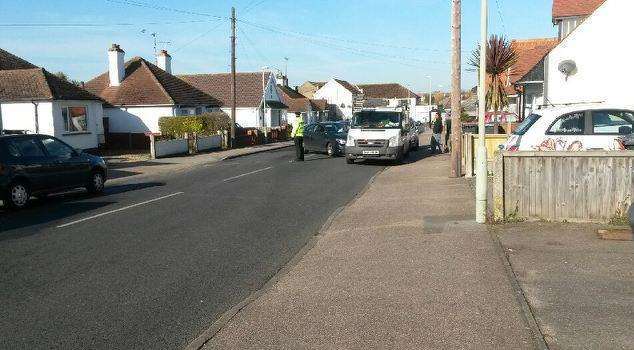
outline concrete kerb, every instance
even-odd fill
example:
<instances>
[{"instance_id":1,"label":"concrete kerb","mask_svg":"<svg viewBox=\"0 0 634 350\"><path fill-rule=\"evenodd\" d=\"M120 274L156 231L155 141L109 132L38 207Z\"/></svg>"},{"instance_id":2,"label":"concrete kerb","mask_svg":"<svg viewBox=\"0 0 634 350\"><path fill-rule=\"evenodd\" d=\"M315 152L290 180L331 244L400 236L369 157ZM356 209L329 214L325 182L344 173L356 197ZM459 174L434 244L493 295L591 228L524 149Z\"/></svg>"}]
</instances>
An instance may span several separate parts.
<instances>
[{"instance_id":1,"label":"concrete kerb","mask_svg":"<svg viewBox=\"0 0 634 350\"><path fill-rule=\"evenodd\" d=\"M220 159L221 161L233 159L251 155L265 152L270 151L282 149L290 147L293 147L292 143L291 145L281 145L273 147L255 150L248 152L231 155L226 156Z\"/></svg>"},{"instance_id":2,"label":"concrete kerb","mask_svg":"<svg viewBox=\"0 0 634 350\"><path fill-rule=\"evenodd\" d=\"M510 283L515 293L516 299L522 311L522 315L525 322L529 328L533 337L535 344L537 350L549 350L544 334L538 324L533 310L530 305L518 281L517 277L509 259L509 257L504 247L500 241L496 229L489 224L487 224L487 230L494 245L494 248L501 260Z\"/></svg>"},{"instance_id":3,"label":"concrete kerb","mask_svg":"<svg viewBox=\"0 0 634 350\"><path fill-rule=\"evenodd\" d=\"M185 350L197 350L201 349L243 309L256 300L272 288L283 277L289 273L292 268L300 262L303 258L316 244L320 240L343 210L355 203L358 199L364 195L374 182L377 177L390 167L386 167L371 177L367 185L361 191L356 194L352 200L345 205L338 208L330 215L322 226L308 241L297 254L296 254L285 264L258 290L254 292L245 299L226 311L207 329L202 332L198 337L185 347Z\"/></svg>"}]
</instances>

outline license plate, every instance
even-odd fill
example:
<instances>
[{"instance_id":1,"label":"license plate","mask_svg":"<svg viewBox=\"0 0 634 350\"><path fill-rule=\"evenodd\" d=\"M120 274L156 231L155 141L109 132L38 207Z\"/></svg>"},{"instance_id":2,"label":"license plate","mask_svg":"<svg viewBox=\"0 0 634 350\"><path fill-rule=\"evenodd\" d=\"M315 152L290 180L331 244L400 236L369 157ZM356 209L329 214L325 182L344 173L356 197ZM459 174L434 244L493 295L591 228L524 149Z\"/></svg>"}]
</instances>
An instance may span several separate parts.
<instances>
[{"instance_id":1,"label":"license plate","mask_svg":"<svg viewBox=\"0 0 634 350\"><path fill-rule=\"evenodd\" d=\"M377 150L366 150L368 151L363 151L362 154L365 155L379 155L379 151Z\"/></svg>"}]
</instances>

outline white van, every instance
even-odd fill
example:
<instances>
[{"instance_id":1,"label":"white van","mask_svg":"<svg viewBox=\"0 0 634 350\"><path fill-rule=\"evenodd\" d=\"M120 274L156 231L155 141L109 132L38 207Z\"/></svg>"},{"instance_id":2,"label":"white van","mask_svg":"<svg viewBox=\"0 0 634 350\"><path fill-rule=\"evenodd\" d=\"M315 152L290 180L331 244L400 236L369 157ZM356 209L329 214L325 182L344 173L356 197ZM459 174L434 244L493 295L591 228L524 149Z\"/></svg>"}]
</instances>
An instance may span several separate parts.
<instances>
[{"instance_id":1,"label":"white van","mask_svg":"<svg viewBox=\"0 0 634 350\"><path fill-rule=\"evenodd\" d=\"M369 109L363 110L354 114L349 129L346 143L345 154L347 163L351 164L358 159L371 159L392 160L400 163L409 152L411 145L411 138L412 124L406 113L399 108L395 109Z\"/></svg>"},{"instance_id":2,"label":"white van","mask_svg":"<svg viewBox=\"0 0 634 350\"><path fill-rule=\"evenodd\" d=\"M552 107L537 110L523 121L503 146L503 150L514 151L572 151L595 150L625 150L623 138L631 135L634 128L634 107L621 105L600 103Z\"/></svg>"}]
</instances>

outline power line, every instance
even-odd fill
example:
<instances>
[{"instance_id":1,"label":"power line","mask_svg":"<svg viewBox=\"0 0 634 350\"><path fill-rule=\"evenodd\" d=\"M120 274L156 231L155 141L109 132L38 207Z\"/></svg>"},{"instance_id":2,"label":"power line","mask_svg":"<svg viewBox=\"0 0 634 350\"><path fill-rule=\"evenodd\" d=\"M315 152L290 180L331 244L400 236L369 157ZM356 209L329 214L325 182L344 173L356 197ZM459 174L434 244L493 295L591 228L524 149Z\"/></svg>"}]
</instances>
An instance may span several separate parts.
<instances>
[{"instance_id":1,"label":"power line","mask_svg":"<svg viewBox=\"0 0 634 350\"><path fill-rule=\"evenodd\" d=\"M246 33L241 27L237 27L240 32L245 39L247 40L248 44L250 44L253 49L253 50L259 57L263 62L270 62L268 58L263 54L260 51L254 43L249 37Z\"/></svg>"},{"instance_id":2,"label":"power line","mask_svg":"<svg viewBox=\"0 0 634 350\"><path fill-rule=\"evenodd\" d=\"M62 28L67 27L102 27L125 26L137 26L156 25L160 25L202 23L206 23L218 21L218 19L214 19L212 20L193 20L181 21L155 22L133 23L125 23L127 22L119 23L16 23L0 24L0 27L14 27L23 28L28 27L39 28L58 27Z\"/></svg>"},{"instance_id":3,"label":"power line","mask_svg":"<svg viewBox=\"0 0 634 350\"><path fill-rule=\"evenodd\" d=\"M190 11L191 10L183 10L164 6L156 5L136 0L104 0L108 2L127 5L146 8L149 8L157 10L167 11L184 14L211 17L219 19L229 19L225 16L220 16L206 13Z\"/></svg>"},{"instance_id":4,"label":"power line","mask_svg":"<svg viewBox=\"0 0 634 350\"><path fill-rule=\"evenodd\" d=\"M268 0L262 0L257 3L251 6L251 5L245 7L243 11L245 11L242 13L246 14L254 9L258 6L267 1ZM253 3L254 2L250 3L253 4Z\"/></svg>"},{"instance_id":5,"label":"power line","mask_svg":"<svg viewBox=\"0 0 634 350\"><path fill-rule=\"evenodd\" d=\"M198 35L185 43L174 49L174 52L180 51L183 48L189 45L208 34L218 28L223 24L226 22L222 21L216 25L212 27L208 30Z\"/></svg>"}]
</instances>

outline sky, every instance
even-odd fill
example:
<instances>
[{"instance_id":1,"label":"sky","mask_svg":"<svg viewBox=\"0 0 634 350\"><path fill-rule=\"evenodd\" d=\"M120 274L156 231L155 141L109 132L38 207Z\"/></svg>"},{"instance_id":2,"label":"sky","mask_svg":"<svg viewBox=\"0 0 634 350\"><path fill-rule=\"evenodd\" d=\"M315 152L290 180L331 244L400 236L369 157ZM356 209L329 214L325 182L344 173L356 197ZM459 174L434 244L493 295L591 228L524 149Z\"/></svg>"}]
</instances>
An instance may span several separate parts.
<instances>
[{"instance_id":1,"label":"sky","mask_svg":"<svg viewBox=\"0 0 634 350\"><path fill-rule=\"evenodd\" d=\"M431 77L433 91L450 89L451 33L451 0L209 0L205 1L183 0L0 0L0 47L52 72L63 71L72 79L86 81L107 70L107 50L112 43L119 43L126 53L126 60L137 55L153 61L153 33L157 33L159 49L166 49L171 53L173 72L177 74L230 72L230 14L232 5L237 9L237 71L259 71L263 68L288 70L290 86L299 85L306 80L323 81L335 77L357 83L398 82L415 91L428 91ZM554 37L556 33L551 21L552 0L489 0L489 32L504 35L510 39ZM477 83L476 75L467 64L480 36L480 0L462 0L462 89L469 89Z\"/></svg>"}]
</instances>

